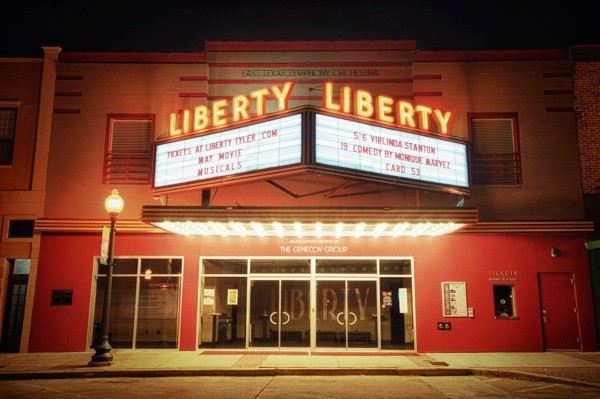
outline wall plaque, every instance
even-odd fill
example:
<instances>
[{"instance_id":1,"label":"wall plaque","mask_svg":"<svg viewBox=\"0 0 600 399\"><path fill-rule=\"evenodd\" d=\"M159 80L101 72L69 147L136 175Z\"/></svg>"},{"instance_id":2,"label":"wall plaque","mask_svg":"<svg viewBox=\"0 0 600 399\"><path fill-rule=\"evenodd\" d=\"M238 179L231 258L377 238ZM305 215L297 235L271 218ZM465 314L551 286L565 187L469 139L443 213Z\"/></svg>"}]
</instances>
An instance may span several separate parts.
<instances>
[{"instance_id":1,"label":"wall plaque","mask_svg":"<svg viewBox=\"0 0 600 399\"><path fill-rule=\"evenodd\" d=\"M73 290L52 290L51 295L51 306L68 306L72 305Z\"/></svg>"}]
</instances>

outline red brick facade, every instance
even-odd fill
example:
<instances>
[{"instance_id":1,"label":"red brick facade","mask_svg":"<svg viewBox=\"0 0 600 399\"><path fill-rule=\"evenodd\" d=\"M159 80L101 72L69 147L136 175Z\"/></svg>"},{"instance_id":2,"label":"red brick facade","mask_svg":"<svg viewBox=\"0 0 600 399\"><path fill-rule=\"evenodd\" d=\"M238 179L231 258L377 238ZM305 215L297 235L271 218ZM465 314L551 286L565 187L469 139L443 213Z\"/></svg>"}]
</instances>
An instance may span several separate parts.
<instances>
[{"instance_id":1,"label":"red brick facade","mask_svg":"<svg viewBox=\"0 0 600 399\"><path fill-rule=\"evenodd\" d=\"M572 54L573 63L572 67L573 79L574 106L576 111L577 127L579 138L582 185L584 194L600 194L600 71L600 47L589 49L575 48Z\"/></svg>"}]
</instances>

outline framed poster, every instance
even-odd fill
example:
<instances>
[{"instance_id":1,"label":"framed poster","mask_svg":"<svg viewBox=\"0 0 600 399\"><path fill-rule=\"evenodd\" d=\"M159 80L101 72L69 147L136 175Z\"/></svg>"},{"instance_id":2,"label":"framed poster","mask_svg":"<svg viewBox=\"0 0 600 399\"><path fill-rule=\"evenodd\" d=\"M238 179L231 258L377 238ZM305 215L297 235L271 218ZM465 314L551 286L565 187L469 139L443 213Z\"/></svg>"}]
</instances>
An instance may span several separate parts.
<instances>
[{"instance_id":1,"label":"framed poster","mask_svg":"<svg viewBox=\"0 0 600 399\"><path fill-rule=\"evenodd\" d=\"M203 305L214 305L215 303L215 289L211 288L205 288L204 290L203 301Z\"/></svg>"},{"instance_id":2,"label":"framed poster","mask_svg":"<svg viewBox=\"0 0 600 399\"><path fill-rule=\"evenodd\" d=\"M382 291L382 303L381 307L384 308L391 307L392 305L392 291Z\"/></svg>"},{"instance_id":3,"label":"framed poster","mask_svg":"<svg viewBox=\"0 0 600 399\"><path fill-rule=\"evenodd\" d=\"M238 289L228 289L227 302L228 305L237 305L238 303Z\"/></svg>"},{"instance_id":4,"label":"framed poster","mask_svg":"<svg viewBox=\"0 0 600 399\"><path fill-rule=\"evenodd\" d=\"M468 313L466 293L466 282L442 282L443 317L468 317Z\"/></svg>"},{"instance_id":5,"label":"framed poster","mask_svg":"<svg viewBox=\"0 0 600 399\"><path fill-rule=\"evenodd\" d=\"M399 311L399 312L403 314L409 313L408 312L408 293L407 288L398 288Z\"/></svg>"}]
</instances>

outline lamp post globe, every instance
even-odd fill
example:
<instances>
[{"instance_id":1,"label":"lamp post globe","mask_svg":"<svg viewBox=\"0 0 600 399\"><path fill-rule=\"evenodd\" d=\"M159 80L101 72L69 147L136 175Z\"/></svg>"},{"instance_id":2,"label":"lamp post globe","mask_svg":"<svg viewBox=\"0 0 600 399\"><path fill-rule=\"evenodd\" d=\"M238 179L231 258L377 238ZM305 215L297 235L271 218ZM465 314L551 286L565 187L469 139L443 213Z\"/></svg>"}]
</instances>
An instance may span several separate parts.
<instances>
[{"instance_id":1,"label":"lamp post globe","mask_svg":"<svg viewBox=\"0 0 600 399\"><path fill-rule=\"evenodd\" d=\"M108 214L112 216L114 213L117 217L122 210L124 206L124 202L122 198L118 193L119 190L113 189L110 195L106 198L105 203L105 208Z\"/></svg>"},{"instance_id":2,"label":"lamp post globe","mask_svg":"<svg viewBox=\"0 0 600 399\"><path fill-rule=\"evenodd\" d=\"M105 199L105 208L110 217L110 231L108 247L107 262L107 275L106 286L103 305L102 316L102 333L101 340L94 348L95 352L92 357L88 365L95 366L112 365L113 357L111 352L112 348L109 341L109 331L110 307L112 286L113 262L113 254L116 228L115 228L117 218L124 206L124 201L119 195L117 190L113 189L110 196Z\"/></svg>"}]
</instances>

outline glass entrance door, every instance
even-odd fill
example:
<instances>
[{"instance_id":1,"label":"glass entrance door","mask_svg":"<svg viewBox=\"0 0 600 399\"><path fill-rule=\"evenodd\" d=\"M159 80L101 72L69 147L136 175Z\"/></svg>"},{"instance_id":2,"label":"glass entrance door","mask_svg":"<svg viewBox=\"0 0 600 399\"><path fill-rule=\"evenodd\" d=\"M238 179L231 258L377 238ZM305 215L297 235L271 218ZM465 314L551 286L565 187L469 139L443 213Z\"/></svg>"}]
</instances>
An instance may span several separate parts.
<instances>
[{"instance_id":1,"label":"glass entrance door","mask_svg":"<svg viewBox=\"0 0 600 399\"><path fill-rule=\"evenodd\" d=\"M378 313L376 280L356 280L345 279L341 280L317 280L316 347L352 348L378 348Z\"/></svg>"},{"instance_id":2,"label":"glass entrance door","mask_svg":"<svg viewBox=\"0 0 600 399\"><path fill-rule=\"evenodd\" d=\"M275 348L288 347L310 347L310 314L309 310L310 280L253 279L250 285L250 326L251 334L250 346Z\"/></svg>"}]
</instances>

